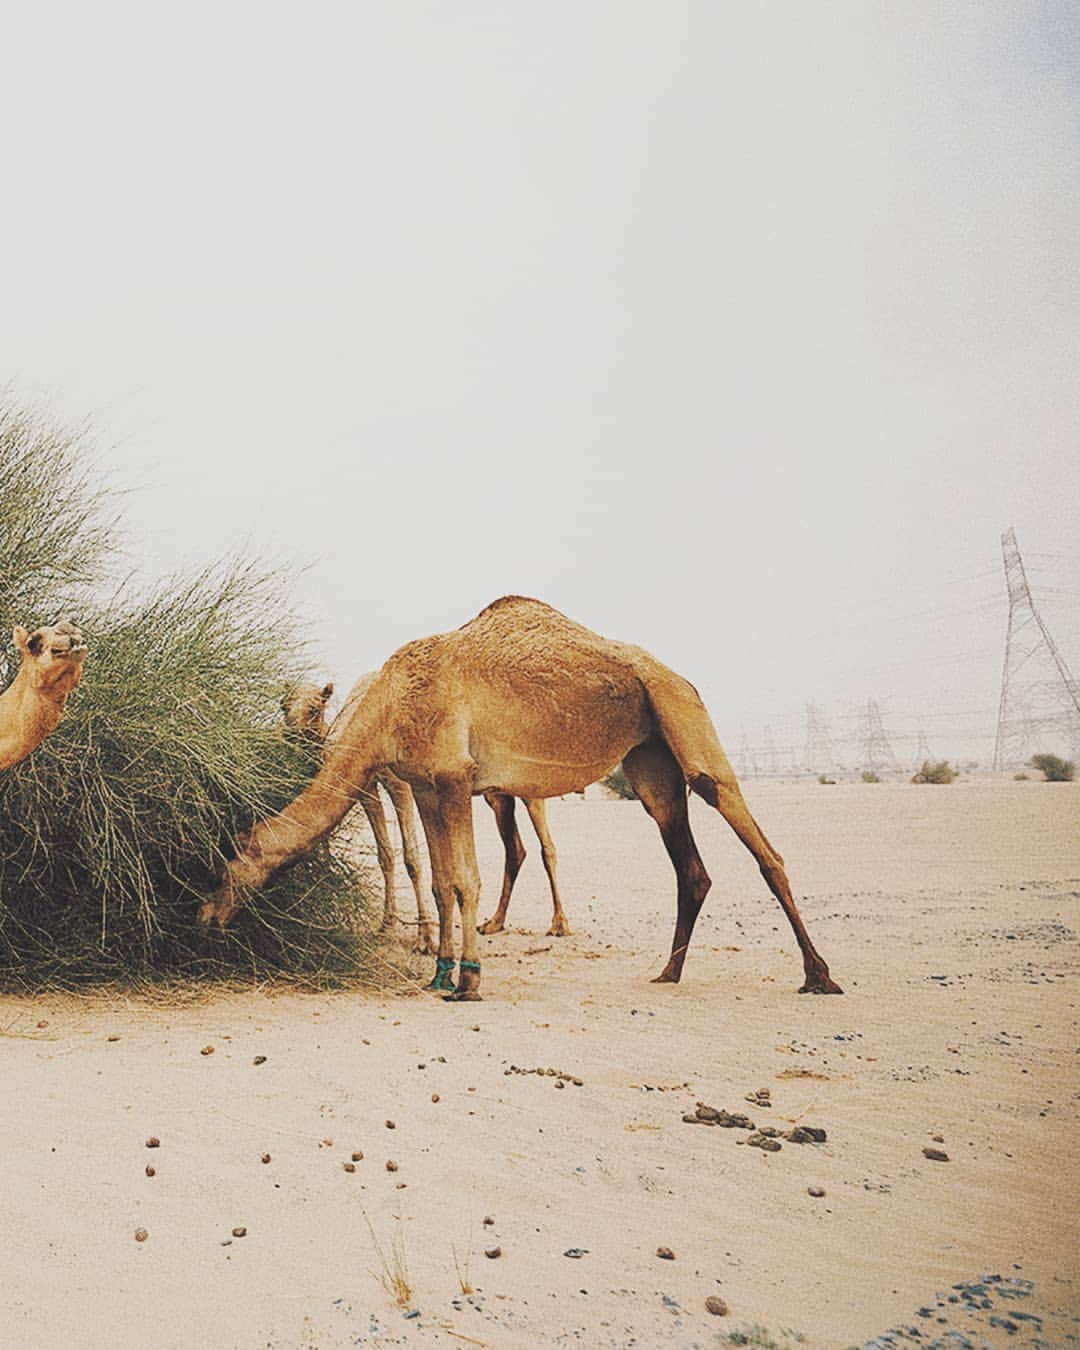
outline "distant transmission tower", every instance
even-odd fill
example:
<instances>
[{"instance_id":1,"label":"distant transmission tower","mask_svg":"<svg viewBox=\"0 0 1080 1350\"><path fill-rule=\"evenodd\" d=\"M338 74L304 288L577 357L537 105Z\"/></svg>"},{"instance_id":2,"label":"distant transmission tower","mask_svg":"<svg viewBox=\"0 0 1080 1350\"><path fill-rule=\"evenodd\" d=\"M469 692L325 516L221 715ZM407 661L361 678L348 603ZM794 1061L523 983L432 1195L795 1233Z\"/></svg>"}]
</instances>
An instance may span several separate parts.
<instances>
[{"instance_id":1,"label":"distant transmission tower","mask_svg":"<svg viewBox=\"0 0 1080 1350\"><path fill-rule=\"evenodd\" d=\"M820 705L809 703L805 706L806 720L805 768L812 771L827 772L834 770L836 766L835 756L826 717Z\"/></svg>"},{"instance_id":2,"label":"distant transmission tower","mask_svg":"<svg viewBox=\"0 0 1080 1350\"><path fill-rule=\"evenodd\" d=\"M918 732L918 741L915 753L913 766L914 771L919 771L924 763L933 759L924 729L920 728Z\"/></svg>"},{"instance_id":3,"label":"distant transmission tower","mask_svg":"<svg viewBox=\"0 0 1080 1350\"><path fill-rule=\"evenodd\" d=\"M1073 754L1080 753L1080 690L1033 601L1014 529L1010 527L1002 536L1001 542L1009 606L1009 611L994 761L995 770L1023 765L1035 752L1060 750L1063 743Z\"/></svg>"},{"instance_id":4,"label":"distant transmission tower","mask_svg":"<svg viewBox=\"0 0 1080 1350\"><path fill-rule=\"evenodd\" d=\"M738 773L741 778L757 777L759 773L759 767L753 751L750 746L745 730L741 734L738 755Z\"/></svg>"},{"instance_id":5,"label":"distant transmission tower","mask_svg":"<svg viewBox=\"0 0 1080 1350\"><path fill-rule=\"evenodd\" d=\"M884 730L880 710L876 701L871 699L867 701L862 720L861 755L862 767L874 773L895 770L898 766L894 753Z\"/></svg>"},{"instance_id":6,"label":"distant transmission tower","mask_svg":"<svg viewBox=\"0 0 1080 1350\"><path fill-rule=\"evenodd\" d=\"M767 775L776 778L779 774L779 762L777 752L773 738L771 726L765 725L763 732L763 757L765 761L765 770Z\"/></svg>"}]
</instances>

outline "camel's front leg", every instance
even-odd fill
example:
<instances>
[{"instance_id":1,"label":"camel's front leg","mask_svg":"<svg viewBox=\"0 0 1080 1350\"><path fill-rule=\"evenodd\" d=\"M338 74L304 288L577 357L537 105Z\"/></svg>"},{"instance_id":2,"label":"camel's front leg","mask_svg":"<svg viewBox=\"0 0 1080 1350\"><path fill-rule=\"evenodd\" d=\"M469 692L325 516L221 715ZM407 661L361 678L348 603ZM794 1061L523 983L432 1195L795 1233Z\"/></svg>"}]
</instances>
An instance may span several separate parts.
<instances>
[{"instance_id":1,"label":"camel's front leg","mask_svg":"<svg viewBox=\"0 0 1080 1350\"><path fill-rule=\"evenodd\" d=\"M480 969L476 924L480 879L473 838L471 793L468 781L463 777L441 778L436 786L417 788L415 794L427 840L433 875L433 888L439 915L439 942L435 977L430 988L453 991L454 987L450 977L454 961L453 929L455 906L461 909L462 946L457 989L449 995L454 1001L479 1000Z\"/></svg>"},{"instance_id":2,"label":"camel's front leg","mask_svg":"<svg viewBox=\"0 0 1080 1350\"><path fill-rule=\"evenodd\" d=\"M378 787L374 784L360 796L360 802L374 835L378 863L384 879L384 907L381 928L385 932L393 928L395 916L395 882L394 851L390 840L384 808L378 794Z\"/></svg>"},{"instance_id":3,"label":"camel's front leg","mask_svg":"<svg viewBox=\"0 0 1080 1350\"><path fill-rule=\"evenodd\" d=\"M432 918L427 905L423 882L421 858L416 822L416 809L412 792L408 784L391 773L385 772L379 778L391 799L400 827L405 867L414 891L417 911L418 935L413 950L422 956L435 953L435 938Z\"/></svg>"}]
</instances>

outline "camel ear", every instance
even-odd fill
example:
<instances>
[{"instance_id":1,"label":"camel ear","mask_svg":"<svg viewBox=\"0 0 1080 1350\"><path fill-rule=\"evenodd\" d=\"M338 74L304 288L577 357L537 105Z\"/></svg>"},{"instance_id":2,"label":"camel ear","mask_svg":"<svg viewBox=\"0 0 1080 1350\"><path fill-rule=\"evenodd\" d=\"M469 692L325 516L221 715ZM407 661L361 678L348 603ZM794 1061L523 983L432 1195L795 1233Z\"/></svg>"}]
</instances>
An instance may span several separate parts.
<instances>
[{"instance_id":1,"label":"camel ear","mask_svg":"<svg viewBox=\"0 0 1080 1350\"><path fill-rule=\"evenodd\" d=\"M13 641L18 651L24 654L27 652L29 635L28 631L22 626L16 626L13 630Z\"/></svg>"},{"instance_id":2,"label":"camel ear","mask_svg":"<svg viewBox=\"0 0 1080 1350\"><path fill-rule=\"evenodd\" d=\"M328 682L323 688L321 692L322 701L325 703L332 696L335 687L333 682Z\"/></svg>"}]
</instances>

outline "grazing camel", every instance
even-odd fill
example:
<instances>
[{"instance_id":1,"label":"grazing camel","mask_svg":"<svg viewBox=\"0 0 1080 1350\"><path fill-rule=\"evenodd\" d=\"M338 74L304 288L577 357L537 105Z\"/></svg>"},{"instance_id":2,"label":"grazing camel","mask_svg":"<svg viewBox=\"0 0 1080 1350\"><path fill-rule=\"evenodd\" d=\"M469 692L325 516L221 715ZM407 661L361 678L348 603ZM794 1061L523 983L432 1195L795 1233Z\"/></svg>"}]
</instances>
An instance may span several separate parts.
<instances>
[{"instance_id":1,"label":"grazing camel","mask_svg":"<svg viewBox=\"0 0 1080 1350\"><path fill-rule=\"evenodd\" d=\"M687 786L720 812L755 858L766 882L785 912L803 956L805 980L800 992L841 993L811 941L797 910L781 858L752 818L701 699L691 685L641 648L604 639L538 600L504 596L458 630L409 643L391 656L356 703L318 775L290 806L251 829L217 890L199 909L202 923L226 926L249 894L331 832L380 769L388 767L412 787L427 837L440 925L434 989L452 990L454 902L462 909L462 946L455 1000L480 998L476 918L480 882L473 837L471 796L488 790L532 799L581 790L622 760L624 771L659 830L677 875L677 916L671 954L657 982L678 982L696 918L711 884L690 831Z\"/></svg>"},{"instance_id":2,"label":"grazing camel","mask_svg":"<svg viewBox=\"0 0 1080 1350\"><path fill-rule=\"evenodd\" d=\"M21 656L21 667L14 681L0 696L0 769L9 768L34 750L58 725L63 717L68 696L81 680L87 648L82 633L71 621L63 620L51 627L42 627L29 634L23 626L13 629L14 643Z\"/></svg>"},{"instance_id":3,"label":"grazing camel","mask_svg":"<svg viewBox=\"0 0 1080 1350\"><path fill-rule=\"evenodd\" d=\"M381 785L389 795L399 822L405 866L416 897L418 924L417 953L424 955L434 954L435 948L433 921L425 903L415 811L412 795L406 783L384 770L368 789L358 795L375 840L377 858L384 882L383 932L392 930L396 917L395 892L395 859L384 808L377 789ZM374 676L365 676L354 686L337 718L329 726L326 720L326 706L334 691L333 682L322 685L304 684L287 692L281 703L287 729L297 734L322 743L329 752L354 705Z\"/></svg>"},{"instance_id":4,"label":"grazing camel","mask_svg":"<svg viewBox=\"0 0 1080 1350\"><path fill-rule=\"evenodd\" d=\"M332 726L327 725L325 710L334 689L333 682L325 685L305 684L288 691L281 704L287 728L297 733L330 745L346 723L354 705L375 680L374 672L357 681ZM386 769L378 774L378 782L389 794L400 825L406 869L415 889L421 937L420 954L431 954L434 950L431 922L423 901L420 854L417 841L415 805L409 785ZM504 931L506 914L514 883L527 854L515 821L515 799L503 793L487 792L483 795L494 813L504 848L504 871L501 893L495 913L478 928L483 935ZM392 928L395 914L394 856L378 791L373 788L360 799L374 834L379 865L384 879L384 931ZM541 847L542 858L552 894L553 912L548 936L565 936L571 934L558 890L556 850L547 825L545 804L541 798L524 801Z\"/></svg>"}]
</instances>

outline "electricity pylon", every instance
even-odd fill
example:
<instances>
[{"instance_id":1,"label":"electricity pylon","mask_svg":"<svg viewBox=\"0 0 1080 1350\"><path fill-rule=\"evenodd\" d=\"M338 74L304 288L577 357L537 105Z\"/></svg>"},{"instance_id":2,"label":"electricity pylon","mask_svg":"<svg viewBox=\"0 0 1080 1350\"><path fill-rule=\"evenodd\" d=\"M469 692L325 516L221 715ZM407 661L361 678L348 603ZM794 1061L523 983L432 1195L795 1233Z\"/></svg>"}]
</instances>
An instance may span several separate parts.
<instances>
[{"instance_id":1,"label":"electricity pylon","mask_svg":"<svg viewBox=\"0 0 1080 1350\"><path fill-rule=\"evenodd\" d=\"M1080 753L1080 690L1034 602L1014 530L1011 526L1001 537L1009 610L994 760L995 771L1025 764L1035 752L1061 750L1063 741L1072 753Z\"/></svg>"},{"instance_id":2,"label":"electricity pylon","mask_svg":"<svg viewBox=\"0 0 1080 1350\"><path fill-rule=\"evenodd\" d=\"M835 756L826 718L823 709L818 705L810 703L805 705L806 715L806 725L805 768L811 771L826 772L832 771L836 766Z\"/></svg>"},{"instance_id":3,"label":"electricity pylon","mask_svg":"<svg viewBox=\"0 0 1080 1350\"><path fill-rule=\"evenodd\" d=\"M862 767L874 773L894 770L898 767L896 759L883 727L880 710L876 700L867 700L862 722Z\"/></svg>"}]
</instances>

